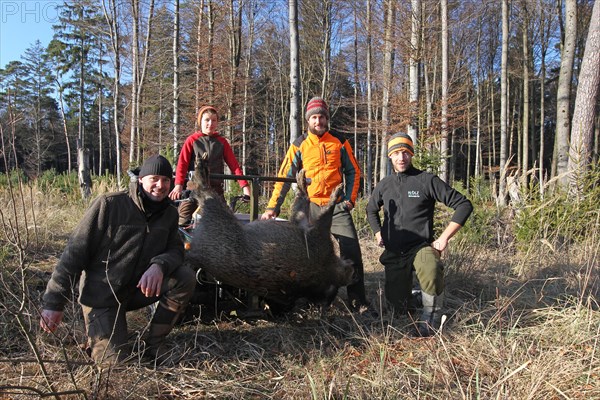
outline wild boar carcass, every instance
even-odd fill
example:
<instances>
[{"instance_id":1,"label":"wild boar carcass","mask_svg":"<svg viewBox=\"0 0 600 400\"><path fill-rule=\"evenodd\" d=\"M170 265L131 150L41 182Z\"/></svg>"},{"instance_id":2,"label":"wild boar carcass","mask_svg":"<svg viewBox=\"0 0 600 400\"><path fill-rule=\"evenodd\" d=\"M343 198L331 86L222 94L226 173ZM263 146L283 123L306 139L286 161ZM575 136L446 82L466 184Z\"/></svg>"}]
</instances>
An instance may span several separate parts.
<instances>
[{"instance_id":1,"label":"wild boar carcass","mask_svg":"<svg viewBox=\"0 0 600 400\"><path fill-rule=\"evenodd\" d=\"M290 221L254 221L248 224L241 224L230 209L208 185L208 171L205 161L198 157L194 178L197 187L193 195L198 201L202 216L193 234L191 249L188 253L191 266L201 268L214 278L228 285L247 290L281 305L291 305L298 299L302 298L316 304L329 304L335 298L338 288L351 282L353 270L351 262L340 258L338 245L330 232L335 201L342 193L342 185L336 188L322 214L314 221L309 221L309 200L306 189L307 182L303 170L297 176L298 188L292 209Z\"/></svg>"}]
</instances>

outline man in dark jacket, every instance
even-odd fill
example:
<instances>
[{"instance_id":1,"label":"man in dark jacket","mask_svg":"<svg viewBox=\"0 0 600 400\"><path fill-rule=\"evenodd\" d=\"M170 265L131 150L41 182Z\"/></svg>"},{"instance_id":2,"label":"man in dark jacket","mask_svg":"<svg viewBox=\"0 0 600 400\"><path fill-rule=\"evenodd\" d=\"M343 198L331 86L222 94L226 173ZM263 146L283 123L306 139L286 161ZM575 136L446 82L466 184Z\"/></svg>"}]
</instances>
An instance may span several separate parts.
<instances>
[{"instance_id":1,"label":"man in dark jacket","mask_svg":"<svg viewBox=\"0 0 600 400\"><path fill-rule=\"evenodd\" d=\"M195 274L190 268L182 265L184 249L178 230L178 212L169 202L168 196L172 175L172 167L164 157L157 155L149 158L142 166L137 181L131 183L129 191L101 195L91 205L73 233L52 275L43 298L43 308L39 325L47 332L54 332L62 320L65 305L71 297L74 284L79 280L79 302L82 306L92 358L99 363L122 360L128 355L124 348L127 341L127 325L124 313L159 302L149 327L146 343L147 355L154 355L187 305L195 286Z\"/></svg>"},{"instance_id":2,"label":"man in dark jacket","mask_svg":"<svg viewBox=\"0 0 600 400\"><path fill-rule=\"evenodd\" d=\"M440 254L447 247L448 241L464 224L472 211L472 203L460 193L452 188L435 175L419 170L412 165L414 150L412 139L406 133L400 133L391 137L388 143L388 155L396 173L381 180L376 186L367 205L367 218L376 238L377 244L385 249L379 260L385 266L385 295L388 302L399 312L408 312L412 286L412 272L414 268L422 290L423 311L416 323L416 334L420 336L431 336L440 326L444 294L443 266L440 260ZM435 202L440 202L455 210L451 221L439 237L434 238L433 223ZM379 211L383 207L384 211L383 226L380 219Z\"/></svg>"}]
</instances>

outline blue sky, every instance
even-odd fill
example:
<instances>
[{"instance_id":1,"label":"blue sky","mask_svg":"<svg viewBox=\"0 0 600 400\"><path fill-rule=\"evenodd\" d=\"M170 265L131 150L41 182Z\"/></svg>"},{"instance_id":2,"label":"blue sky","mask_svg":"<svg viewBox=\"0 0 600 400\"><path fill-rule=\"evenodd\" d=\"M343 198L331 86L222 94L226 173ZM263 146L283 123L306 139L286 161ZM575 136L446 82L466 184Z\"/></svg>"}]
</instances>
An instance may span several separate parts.
<instances>
[{"instance_id":1,"label":"blue sky","mask_svg":"<svg viewBox=\"0 0 600 400\"><path fill-rule=\"evenodd\" d=\"M64 3L63 1L43 0L0 0L0 68L4 68L8 62L15 60L21 60L21 56L27 48L31 47L34 42L39 39L44 47L51 41L53 33L52 26L58 22L58 13L56 8Z\"/></svg>"}]
</instances>

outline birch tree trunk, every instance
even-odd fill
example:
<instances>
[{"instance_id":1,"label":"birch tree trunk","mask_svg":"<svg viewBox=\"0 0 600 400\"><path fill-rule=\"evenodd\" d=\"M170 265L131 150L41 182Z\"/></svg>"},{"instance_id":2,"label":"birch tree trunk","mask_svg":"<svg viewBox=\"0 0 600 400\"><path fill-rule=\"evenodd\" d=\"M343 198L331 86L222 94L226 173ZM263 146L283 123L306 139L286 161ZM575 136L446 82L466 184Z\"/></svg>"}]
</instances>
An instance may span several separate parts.
<instances>
[{"instance_id":1,"label":"birch tree trunk","mask_svg":"<svg viewBox=\"0 0 600 400\"><path fill-rule=\"evenodd\" d=\"M367 15L366 22L367 28L366 47L366 68L367 80L366 84L367 88L367 179L368 185L371 189L374 179L373 172L372 140L373 120L373 112L372 89L372 32L371 27L372 23L371 8L371 0L366 0L366 11Z\"/></svg>"},{"instance_id":2,"label":"birch tree trunk","mask_svg":"<svg viewBox=\"0 0 600 400\"><path fill-rule=\"evenodd\" d=\"M130 134L129 163L131 167L134 161L135 150L136 146L136 140L137 124L138 124L136 107L140 104L137 98L138 92L139 77L138 79L139 66L139 0L131 0L132 16L132 59L131 99L131 111Z\"/></svg>"},{"instance_id":3,"label":"birch tree trunk","mask_svg":"<svg viewBox=\"0 0 600 400\"><path fill-rule=\"evenodd\" d=\"M442 65L441 88L441 137L440 152L441 156L440 173L440 177L444 182L448 182L449 178L448 159L449 155L448 146L448 119L447 115L448 109L448 28L447 19L448 15L447 10L447 0L440 0L441 24L441 49Z\"/></svg>"},{"instance_id":4,"label":"birch tree trunk","mask_svg":"<svg viewBox=\"0 0 600 400\"><path fill-rule=\"evenodd\" d=\"M115 137L116 166L117 182L118 187L121 187L121 144L120 137L119 114L120 81L121 71L120 46L120 33L117 22L118 18L117 0L108 0L108 6L106 0L102 0L103 11L109 30L110 40L113 59L114 76L113 81L113 121Z\"/></svg>"},{"instance_id":5,"label":"birch tree trunk","mask_svg":"<svg viewBox=\"0 0 600 400\"><path fill-rule=\"evenodd\" d=\"M380 180L387 176L387 168L389 164L387 161L387 136L389 133L389 112L390 94L392 87L392 74L394 62L394 47L395 11L395 0L386 0L386 16L384 29L385 35L385 42L383 68L382 112L381 152L380 153L380 172L379 174Z\"/></svg>"},{"instance_id":6,"label":"birch tree trunk","mask_svg":"<svg viewBox=\"0 0 600 400\"><path fill-rule=\"evenodd\" d=\"M481 152L481 131L482 127L481 120L481 89L482 85L481 80L481 69L480 65L481 55L481 36L483 28L482 19L479 15L479 27L476 48L476 60L477 70L476 75L477 79L476 94L476 130L475 159L474 175L477 179L481 174L482 163Z\"/></svg>"},{"instance_id":7,"label":"birch tree trunk","mask_svg":"<svg viewBox=\"0 0 600 400\"><path fill-rule=\"evenodd\" d=\"M590 164L594 131L594 124L596 116L596 108L600 83L600 2L596 1L593 7L584 54L578 81L578 85L572 124L571 139L568 167L570 186L570 195L579 197L583 192L582 179Z\"/></svg>"},{"instance_id":8,"label":"birch tree trunk","mask_svg":"<svg viewBox=\"0 0 600 400\"><path fill-rule=\"evenodd\" d=\"M247 125L249 102L249 90L253 52L254 34L254 10L257 6L253 0L250 0L247 5L249 11L247 15L248 35L246 50L246 61L244 75L243 105L242 106L243 111L242 124L242 154L241 159L243 172L246 174L247 143Z\"/></svg>"},{"instance_id":9,"label":"birch tree trunk","mask_svg":"<svg viewBox=\"0 0 600 400\"><path fill-rule=\"evenodd\" d=\"M566 187L569 181L566 175L568 168L570 121L571 88L573 72L573 64L575 55L577 24L577 0L565 0L565 11L566 15L565 24L564 44L561 59L560 69L557 92L557 106L555 147L556 149L556 175L563 176L558 180L561 186Z\"/></svg>"},{"instance_id":10,"label":"birch tree trunk","mask_svg":"<svg viewBox=\"0 0 600 400\"><path fill-rule=\"evenodd\" d=\"M203 39L203 33L202 29L203 27L204 5L204 0L201 0L198 9L198 19L197 26L195 63L195 92L194 96L195 102L195 111L194 115L197 115L201 106L200 102L201 70L201 54ZM195 129L199 129L197 118L195 118L195 124L194 122Z\"/></svg>"},{"instance_id":11,"label":"birch tree trunk","mask_svg":"<svg viewBox=\"0 0 600 400\"><path fill-rule=\"evenodd\" d=\"M301 135L300 110L300 71L299 48L298 15L298 0L288 0L289 11L290 57L290 113L289 117L290 133L290 143L292 143L297 137Z\"/></svg>"},{"instance_id":12,"label":"birch tree trunk","mask_svg":"<svg viewBox=\"0 0 600 400\"><path fill-rule=\"evenodd\" d=\"M235 4L235 0L229 0L229 50L230 58L229 62L230 66L229 75L229 89L227 93L227 111L226 113L228 121L233 121L234 110L237 94L237 90L238 84L237 79L239 74L241 51L241 24L242 8L241 1L236 10ZM229 123L226 127L226 137L233 142L233 124ZM228 188L231 181L225 181Z\"/></svg>"},{"instance_id":13,"label":"birch tree trunk","mask_svg":"<svg viewBox=\"0 0 600 400\"><path fill-rule=\"evenodd\" d=\"M323 63L321 67L322 71L321 90L321 97L325 99L329 98L329 84L331 71L330 67L331 51L331 23L332 1L325 1L324 26L324 31L325 35L323 39L322 57Z\"/></svg>"},{"instance_id":14,"label":"birch tree trunk","mask_svg":"<svg viewBox=\"0 0 600 400\"><path fill-rule=\"evenodd\" d=\"M544 175L545 139L545 98L546 64L546 58L548 43L549 32L546 31L550 25L550 23L546 18L544 10L544 4L543 0L540 0L540 56L541 60L540 71L540 122L539 167L538 178L539 182L540 198L544 199L544 194L545 182Z\"/></svg>"},{"instance_id":15,"label":"birch tree trunk","mask_svg":"<svg viewBox=\"0 0 600 400\"><path fill-rule=\"evenodd\" d=\"M209 89L208 100L209 104L213 104L215 95L215 80L213 64L213 51L214 31L215 19L212 0L208 0L208 9L207 22L208 26L207 45L207 56L208 78L208 85Z\"/></svg>"},{"instance_id":16,"label":"birch tree trunk","mask_svg":"<svg viewBox=\"0 0 600 400\"><path fill-rule=\"evenodd\" d=\"M419 74L421 29L422 7L421 0L411 0L411 43L409 67L409 91L410 113L410 122L407 128L408 134L416 145L418 138L418 113L419 87Z\"/></svg>"},{"instance_id":17,"label":"birch tree trunk","mask_svg":"<svg viewBox=\"0 0 600 400\"><path fill-rule=\"evenodd\" d=\"M523 101L522 124L522 151L521 184L526 188L528 181L529 157L529 119L530 109L529 86L529 67L530 63L529 54L529 48L528 31L529 19L526 2L524 0L522 4L523 22L521 27L522 31L522 43L523 65Z\"/></svg>"},{"instance_id":18,"label":"birch tree trunk","mask_svg":"<svg viewBox=\"0 0 600 400\"><path fill-rule=\"evenodd\" d=\"M353 23L354 31L354 39L353 48L354 54L353 67L353 77L354 111L354 139L353 148L357 153L358 149L358 114L359 88L360 84L358 68L359 68L358 39L357 8L354 8L354 25ZM371 192L370 182L366 178L364 192L368 197ZM364 167L362 171L367 171Z\"/></svg>"},{"instance_id":19,"label":"birch tree trunk","mask_svg":"<svg viewBox=\"0 0 600 400\"><path fill-rule=\"evenodd\" d=\"M508 64L509 15L508 6L508 0L502 0L502 38L501 73L500 126L500 148L499 163L500 177L497 201L498 206L505 206L507 193L506 185L507 142L508 140L508 98L507 94L508 86L508 76L507 72Z\"/></svg>"},{"instance_id":20,"label":"birch tree trunk","mask_svg":"<svg viewBox=\"0 0 600 400\"><path fill-rule=\"evenodd\" d=\"M173 126L173 160L176 160L178 155L179 118L179 30L180 32L179 23L179 0L174 0L173 21L173 46L172 50L173 54L173 114L172 118Z\"/></svg>"}]
</instances>

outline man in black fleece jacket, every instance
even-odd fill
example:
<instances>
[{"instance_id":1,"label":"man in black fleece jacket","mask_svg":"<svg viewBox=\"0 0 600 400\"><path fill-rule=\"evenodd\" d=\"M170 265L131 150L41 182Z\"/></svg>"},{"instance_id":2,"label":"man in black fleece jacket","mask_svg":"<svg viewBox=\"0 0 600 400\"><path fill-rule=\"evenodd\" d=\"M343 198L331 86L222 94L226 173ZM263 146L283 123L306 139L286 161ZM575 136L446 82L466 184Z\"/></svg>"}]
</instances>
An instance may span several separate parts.
<instances>
[{"instance_id":1,"label":"man in black fleece jacket","mask_svg":"<svg viewBox=\"0 0 600 400\"><path fill-rule=\"evenodd\" d=\"M82 307L88 338L88 343L92 358L99 364L109 364L126 358L127 330L126 312L159 302L148 329L145 356L155 357L166 336L172 329L178 317L185 309L195 287L195 273L183 263L184 247L178 232L178 214L168 198L172 176L172 167L166 158L158 155L148 158L141 168L138 181L132 182L128 191L100 195L90 206L72 235L52 275L43 298L40 325L45 332L54 332L63 319L63 309L72 296L73 285L79 280L79 302Z\"/></svg>"},{"instance_id":2,"label":"man in black fleece jacket","mask_svg":"<svg viewBox=\"0 0 600 400\"><path fill-rule=\"evenodd\" d=\"M406 133L400 133L391 137L388 143L388 155L396 172L382 180L376 186L367 205L367 218L376 238L377 244L385 249L379 259L385 268L385 295L387 300L396 311L407 312L412 288L412 272L414 268L422 290L423 310L417 321L415 334L419 336L432 336L440 326L444 294L443 265L440 260L441 252L445 250L449 240L465 223L473 209L471 202L460 193L441 180L438 176L419 170L412 165L414 150L412 139ZM438 238L434 238L433 221L436 201L456 210L450 222ZM379 213L382 206L384 211L382 225Z\"/></svg>"}]
</instances>

